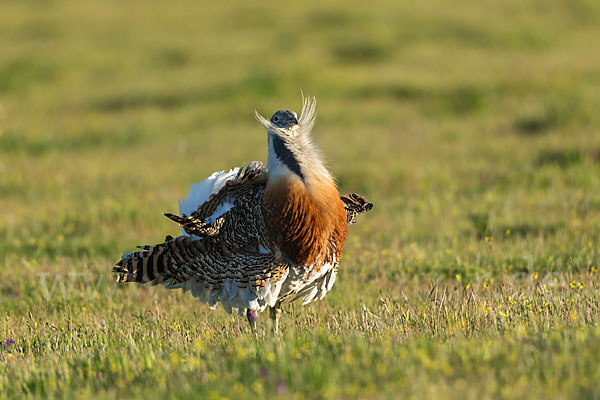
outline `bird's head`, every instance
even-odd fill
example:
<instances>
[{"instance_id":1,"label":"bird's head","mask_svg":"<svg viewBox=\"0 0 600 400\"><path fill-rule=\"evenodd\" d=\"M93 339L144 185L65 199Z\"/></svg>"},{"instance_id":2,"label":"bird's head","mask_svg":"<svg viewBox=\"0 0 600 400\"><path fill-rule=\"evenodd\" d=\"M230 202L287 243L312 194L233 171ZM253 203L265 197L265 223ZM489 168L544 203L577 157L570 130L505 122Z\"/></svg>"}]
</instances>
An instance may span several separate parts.
<instances>
[{"instance_id":1,"label":"bird's head","mask_svg":"<svg viewBox=\"0 0 600 400\"><path fill-rule=\"evenodd\" d=\"M279 110L272 116L269 122L279 129L287 131L293 131L298 125L297 115L296 112L288 110Z\"/></svg>"},{"instance_id":2,"label":"bird's head","mask_svg":"<svg viewBox=\"0 0 600 400\"><path fill-rule=\"evenodd\" d=\"M268 168L272 177L292 173L304 181L307 174L313 171L323 174L327 172L320 170L322 165L318 151L312 143L310 136L316 117L316 98L303 98L303 106L300 119L294 111L286 110L281 110L274 113L269 121L257 112L255 114L258 121L267 128L269 145Z\"/></svg>"}]
</instances>

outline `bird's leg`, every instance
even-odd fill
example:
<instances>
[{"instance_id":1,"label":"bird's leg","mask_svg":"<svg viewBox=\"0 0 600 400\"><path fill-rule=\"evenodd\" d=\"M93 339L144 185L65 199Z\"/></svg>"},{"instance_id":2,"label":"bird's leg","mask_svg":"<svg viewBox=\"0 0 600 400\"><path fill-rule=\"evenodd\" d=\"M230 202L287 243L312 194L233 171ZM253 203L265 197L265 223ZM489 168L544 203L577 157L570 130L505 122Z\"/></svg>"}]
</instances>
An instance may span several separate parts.
<instances>
[{"instance_id":1,"label":"bird's leg","mask_svg":"<svg viewBox=\"0 0 600 400\"><path fill-rule=\"evenodd\" d=\"M278 329L279 319L281 314L281 310L280 305L278 302L275 306L271 307L270 308L270 318L272 321L272 328L274 333L278 333Z\"/></svg>"},{"instance_id":2,"label":"bird's leg","mask_svg":"<svg viewBox=\"0 0 600 400\"><path fill-rule=\"evenodd\" d=\"M258 316L258 315L257 311L248 309L247 310L246 316L252 330L254 333L256 330L256 320Z\"/></svg>"}]
</instances>

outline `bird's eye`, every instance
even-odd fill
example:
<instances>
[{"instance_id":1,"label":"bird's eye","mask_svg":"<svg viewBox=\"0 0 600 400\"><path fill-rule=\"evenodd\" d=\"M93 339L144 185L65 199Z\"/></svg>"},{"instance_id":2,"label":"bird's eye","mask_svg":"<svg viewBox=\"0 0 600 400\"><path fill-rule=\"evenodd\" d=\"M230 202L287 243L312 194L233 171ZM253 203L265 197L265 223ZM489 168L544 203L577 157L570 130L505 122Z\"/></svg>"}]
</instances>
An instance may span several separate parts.
<instances>
[{"instance_id":1,"label":"bird's eye","mask_svg":"<svg viewBox=\"0 0 600 400\"><path fill-rule=\"evenodd\" d=\"M279 118L277 117L275 117L273 118L275 122L278 122Z\"/></svg>"}]
</instances>

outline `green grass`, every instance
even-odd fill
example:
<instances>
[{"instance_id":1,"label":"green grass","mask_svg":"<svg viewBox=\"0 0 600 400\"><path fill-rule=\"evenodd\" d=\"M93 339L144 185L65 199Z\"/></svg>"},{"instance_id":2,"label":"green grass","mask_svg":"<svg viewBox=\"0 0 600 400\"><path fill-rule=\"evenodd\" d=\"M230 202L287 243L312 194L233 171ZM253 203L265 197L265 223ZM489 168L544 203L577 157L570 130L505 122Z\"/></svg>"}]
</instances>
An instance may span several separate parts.
<instances>
[{"instance_id":1,"label":"green grass","mask_svg":"<svg viewBox=\"0 0 600 400\"><path fill-rule=\"evenodd\" d=\"M266 396L284 398L600 398L600 154L599 73L600 9L598 1L506 1L333 3L305 2L287 6L269 2L227 3L61 0L8 2L0 4L0 341L0 397L115 397L240 399ZM301 90L318 98L319 116L314 135L343 191L365 194L376 207L352 226L335 287L325 300L306 307L295 304L284 311L281 336L272 336L265 314L254 336L243 319L211 310L188 295L157 288L114 285L110 272L113 262L136 244L154 243L179 230L161 214L177 211L177 199L186 196L188 186L215 171L266 158L266 134L251 116L255 108L265 115L282 108L299 109Z\"/></svg>"}]
</instances>

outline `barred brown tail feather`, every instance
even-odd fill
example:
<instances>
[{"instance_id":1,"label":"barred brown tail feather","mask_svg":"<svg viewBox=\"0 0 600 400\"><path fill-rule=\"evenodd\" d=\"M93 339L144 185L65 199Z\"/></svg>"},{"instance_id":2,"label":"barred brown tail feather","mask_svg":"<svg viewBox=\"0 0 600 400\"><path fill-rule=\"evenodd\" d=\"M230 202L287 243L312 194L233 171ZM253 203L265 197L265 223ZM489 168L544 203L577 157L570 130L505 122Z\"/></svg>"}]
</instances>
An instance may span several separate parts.
<instances>
[{"instance_id":1,"label":"barred brown tail feather","mask_svg":"<svg viewBox=\"0 0 600 400\"><path fill-rule=\"evenodd\" d=\"M185 216L187 215L180 216L170 213L163 213L163 215L180 225L186 233L201 237L214 236L218 234L225 221L225 218L217 218L214 223L207 223L200 219L194 216Z\"/></svg>"},{"instance_id":2,"label":"barred brown tail feather","mask_svg":"<svg viewBox=\"0 0 600 400\"><path fill-rule=\"evenodd\" d=\"M373 208L373 204L369 202L366 198L357 194L348 194L340 197L344 205L346 211L348 224L354 223L357 215L369 211Z\"/></svg>"},{"instance_id":3,"label":"barred brown tail feather","mask_svg":"<svg viewBox=\"0 0 600 400\"><path fill-rule=\"evenodd\" d=\"M113 272L117 273L117 282L158 283L162 282L167 276L169 263L171 258L170 249L164 246L165 244L154 246L137 246L144 250L133 253L120 260L113 269Z\"/></svg>"}]
</instances>

